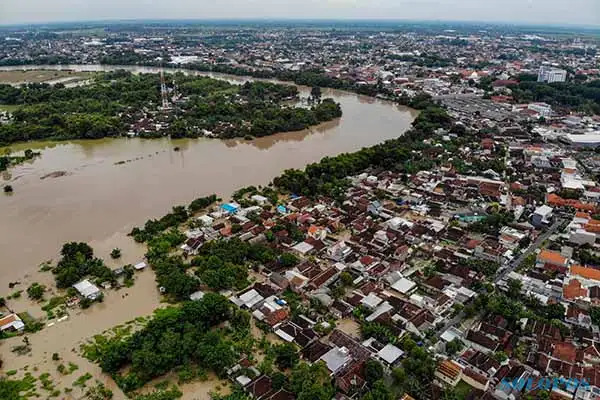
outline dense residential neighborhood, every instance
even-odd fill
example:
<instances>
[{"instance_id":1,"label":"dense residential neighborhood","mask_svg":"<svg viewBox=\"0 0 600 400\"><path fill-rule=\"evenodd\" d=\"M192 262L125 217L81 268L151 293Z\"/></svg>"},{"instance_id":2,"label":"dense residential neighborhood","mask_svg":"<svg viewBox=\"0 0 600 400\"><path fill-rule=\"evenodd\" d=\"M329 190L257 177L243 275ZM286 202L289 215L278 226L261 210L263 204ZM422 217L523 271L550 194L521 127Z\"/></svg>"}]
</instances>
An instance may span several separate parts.
<instances>
[{"instance_id":1,"label":"dense residential neighborhood","mask_svg":"<svg viewBox=\"0 0 600 400\"><path fill-rule=\"evenodd\" d=\"M13 310L13 298L2 298L1 338L7 341L22 337L25 355L29 346L27 335L39 335L84 308L91 319L105 297L123 296L121 290L135 292L140 278L153 273L156 292L164 303L152 317L98 334L73 348L128 396L143 396L146 388L171 373L181 385L211 374L229 384L223 393L211 392L212 399L302 400L519 399L600 400L600 187L598 183L600 160L600 74L597 36L474 28L463 31L407 25L401 29L367 26L360 30L320 28L291 29L275 26L236 28L212 26L202 30L186 25L170 27L157 24L135 31L119 24L98 34L19 30L7 32L0 46L0 65L92 64L153 66L163 71L175 67L289 81L312 87L312 102L323 86L391 100L421 110L410 130L387 142L355 152L328 157L301 170L287 170L267 184L238 189L228 200L209 195L131 230L129 239L146 247L145 259L111 270L86 242L65 243L58 259L45 265L62 296L52 307L42 306L48 318L36 321L24 310ZM36 283L27 288L28 297L41 303L47 289ZM22 122L23 112L7 111L0 120L3 126ZM175 138L181 114L172 116L170 130L152 129ZM245 84L240 90L277 91L276 85ZM142 133L148 113L129 127ZM25 380L31 372L23 369L10 374ZM175 80L168 77L170 95L176 92ZM338 107L321 121L342 115ZM114 249L110 257L120 259L121 249ZM36 88L21 86L24 96ZM179 92L188 80L181 74ZM232 123L228 130L238 132L240 127Z\"/></svg>"}]
</instances>

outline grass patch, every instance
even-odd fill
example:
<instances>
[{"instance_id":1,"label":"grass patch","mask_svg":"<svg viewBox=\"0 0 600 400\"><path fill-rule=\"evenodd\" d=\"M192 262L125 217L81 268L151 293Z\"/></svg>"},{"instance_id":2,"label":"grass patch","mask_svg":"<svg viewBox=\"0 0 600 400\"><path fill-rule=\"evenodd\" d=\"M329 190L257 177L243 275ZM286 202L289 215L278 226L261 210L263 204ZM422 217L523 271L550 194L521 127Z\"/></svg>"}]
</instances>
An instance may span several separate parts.
<instances>
[{"instance_id":1,"label":"grass patch","mask_svg":"<svg viewBox=\"0 0 600 400\"><path fill-rule=\"evenodd\" d=\"M473 389L470 385L468 385L465 381L461 380L456 386L454 390L455 393L457 397L457 399L462 400L466 399L467 397Z\"/></svg>"},{"instance_id":2,"label":"grass patch","mask_svg":"<svg viewBox=\"0 0 600 400\"><path fill-rule=\"evenodd\" d=\"M39 376L39 379L42 385L42 389L46 390L47 391L54 391L55 387L52 380L51 381L49 373L44 373Z\"/></svg>"},{"instance_id":3,"label":"grass patch","mask_svg":"<svg viewBox=\"0 0 600 400\"><path fill-rule=\"evenodd\" d=\"M35 393L35 384L36 380L31 374L27 373L23 379L19 380L13 380L4 378L0 378L0 393L3 399L18 400L23 400L35 396L37 397L37 393Z\"/></svg>"},{"instance_id":4,"label":"grass patch","mask_svg":"<svg viewBox=\"0 0 600 400\"><path fill-rule=\"evenodd\" d=\"M44 325L44 323L39 321L32 317L29 313L25 312L23 313L19 313L18 315L22 320L25 325L25 332L30 333L34 333L39 331L43 329Z\"/></svg>"},{"instance_id":5,"label":"grass patch","mask_svg":"<svg viewBox=\"0 0 600 400\"><path fill-rule=\"evenodd\" d=\"M82 388L86 386L88 379L89 381L92 377L92 375L88 373L86 373L78 378L73 384L73 386L82 387Z\"/></svg>"}]
</instances>

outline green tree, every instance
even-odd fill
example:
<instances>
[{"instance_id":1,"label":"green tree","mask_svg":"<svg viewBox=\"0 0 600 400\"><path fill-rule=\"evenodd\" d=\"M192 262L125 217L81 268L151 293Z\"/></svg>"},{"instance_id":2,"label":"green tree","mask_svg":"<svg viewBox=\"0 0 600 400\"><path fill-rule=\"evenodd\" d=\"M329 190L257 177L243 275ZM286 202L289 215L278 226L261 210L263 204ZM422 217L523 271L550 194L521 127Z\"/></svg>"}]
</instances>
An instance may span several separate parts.
<instances>
[{"instance_id":1,"label":"green tree","mask_svg":"<svg viewBox=\"0 0 600 400\"><path fill-rule=\"evenodd\" d=\"M383 378L384 374L383 366L377 360L369 359L365 364L364 370L365 378L368 386L372 388L375 383Z\"/></svg>"},{"instance_id":2,"label":"green tree","mask_svg":"<svg viewBox=\"0 0 600 400\"><path fill-rule=\"evenodd\" d=\"M352 276L349 272L345 271L343 271L340 275L340 279L344 286L350 286L352 285L354 280Z\"/></svg>"},{"instance_id":3,"label":"green tree","mask_svg":"<svg viewBox=\"0 0 600 400\"><path fill-rule=\"evenodd\" d=\"M459 352L464 346L462 342L457 338L455 338L446 345L446 351L449 355L453 355Z\"/></svg>"},{"instance_id":4,"label":"green tree","mask_svg":"<svg viewBox=\"0 0 600 400\"><path fill-rule=\"evenodd\" d=\"M298 264L299 260L298 257L291 253L284 253L280 256L279 261L280 265L285 268L289 268L294 266Z\"/></svg>"},{"instance_id":5,"label":"green tree","mask_svg":"<svg viewBox=\"0 0 600 400\"><path fill-rule=\"evenodd\" d=\"M297 364L299 360L299 355L297 349L295 345L291 343L283 343L285 344L278 345L274 347L275 357L275 361L279 367L283 369L290 368Z\"/></svg>"},{"instance_id":6,"label":"green tree","mask_svg":"<svg viewBox=\"0 0 600 400\"><path fill-rule=\"evenodd\" d=\"M44 295L45 290L45 286L36 282L32 284L27 288L27 293L29 298L36 301L42 300Z\"/></svg>"},{"instance_id":7,"label":"green tree","mask_svg":"<svg viewBox=\"0 0 600 400\"><path fill-rule=\"evenodd\" d=\"M311 89L311 97L316 100L320 100L322 95L322 92L320 87L318 86L313 86Z\"/></svg>"},{"instance_id":8,"label":"green tree","mask_svg":"<svg viewBox=\"0 0 600 400\"><path fill-rule=\"evenodd\" d=\"M508 281L508 296L511 298L515 299L520 297L522 288L522 284L521 281L514 279L510 278Z\"/></svg>"},{"instance_id":9,"label":"green tree","mask_svg":"<svg viewBox=\"0 0 600 400\"><path fill-rule=\"evenodd\" d=\"M382 380L377 380L372 386L368 393L363 396L361 400L393 400L393 395L391 391L385 384Z\"/></svg>"},{"instance_id":10,"label":"green tree","mask_svg":"<svg viewBox=\"0 0 600 400\"><path fill-rule=\"evenodd\" d=\"M118 248L114 248L111 252L110 254L111 258L116 259L120 258L122 254L121 251L122 250Z\"/></svg>"}]
</instances>

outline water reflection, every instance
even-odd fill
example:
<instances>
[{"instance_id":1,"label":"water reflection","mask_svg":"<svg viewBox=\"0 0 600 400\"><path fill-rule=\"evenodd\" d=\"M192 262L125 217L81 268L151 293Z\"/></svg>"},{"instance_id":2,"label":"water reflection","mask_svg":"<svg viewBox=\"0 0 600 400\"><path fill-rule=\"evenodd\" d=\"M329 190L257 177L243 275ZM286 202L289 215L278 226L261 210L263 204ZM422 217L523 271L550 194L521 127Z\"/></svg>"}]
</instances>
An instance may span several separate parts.
<instances>
[{"instance_id":1,"label":"water reflection","mask_svg":"<svg viewBox=\"0 0 600 400\"><path fill-rule=\"evenodd\" d=\"M240 138L224 140L226 146L232 148L241 145L250 145L261 150L267 150L279 143L286 142L303 142L308 136L316 134L323 134L332 133L333 129L340 125L340 119L335 119L304 130L298 131L281 133L247 140Z\"/></svg>"}]
</instances>

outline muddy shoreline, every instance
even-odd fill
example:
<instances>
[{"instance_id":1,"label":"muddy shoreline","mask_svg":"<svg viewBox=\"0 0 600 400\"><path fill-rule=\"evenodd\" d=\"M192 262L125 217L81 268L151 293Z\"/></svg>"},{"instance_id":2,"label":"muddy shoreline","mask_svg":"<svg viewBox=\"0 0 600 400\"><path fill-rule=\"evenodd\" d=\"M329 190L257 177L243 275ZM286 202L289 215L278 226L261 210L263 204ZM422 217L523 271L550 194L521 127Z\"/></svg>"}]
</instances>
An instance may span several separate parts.
<instances>
[{"instance_id":1,"label":"muddy shoreline","mask_svg":"<svg viewBox=\"0 0 600 400\"><path fill-rule=\"evenodd\" d=\"M324 157L353 151L401 136L410 126L418 112L389 102L337 90L323 89L323 95L341 103L344 115L341 119L322 124L312 129L269 136L252 140L182 139L104 139L91 141L33 142L10 146L16 151L28 148L42 151L42 155L35 163L18 166L0 179L2 183L14 182L15 192L13 196L0 196L0 274L1 278L0 297L5 297L18 290L24 290L21 298L9 301L9 306L17 312L27 311L36 318L46 316L40 305L28 300L25 290L33 281L54 288L52 272L40 272L40 263L58 259L58 252L63 243L70 241L86 241L111 269L139 262L145 253L145 246L135 243L127 234L133 226L142 224L149 218L164 215L174 205L187 204L195 198L215 193L225 199L242 186L266 184L287 168L301 168ZM100 368L79 356L79 346L93 336L141 316L151 315L161 305L152 270L148 269L135 275L134 287L106 291L105 301L86 310L72 309L67 320L55 323L28 337L32 351L21 357L11 351L12 347L22 344L23 336L0 341L0 356L4 362L2 371L18 370L15 377L22 377L27 371L37 377L46 371L62 394L58 398L75 399L82 397L82 388L64 393L80 375L88 373L111 389L115 400L126 398L111 378L101 373ZM222 394L227 390L226 384L215 379L180 386L184 394L183 400L209 399L209 392L220 386ZM79 368L68 376L57 372L58 363L75 363ZM243 83L246 78L216 74L201 74ZM109 258L110 251L117 247L122 249L122 258L116 261ZM157 69L130 67L136 72L153 72ZM17 287L9 290L8 282L21 281ZM52 353L60 353L60 362L52 360ZM46 294L46 299L57 293L55 288ZM49 394L37 389L42 396Z\"/></svg>"}]
</instances>

